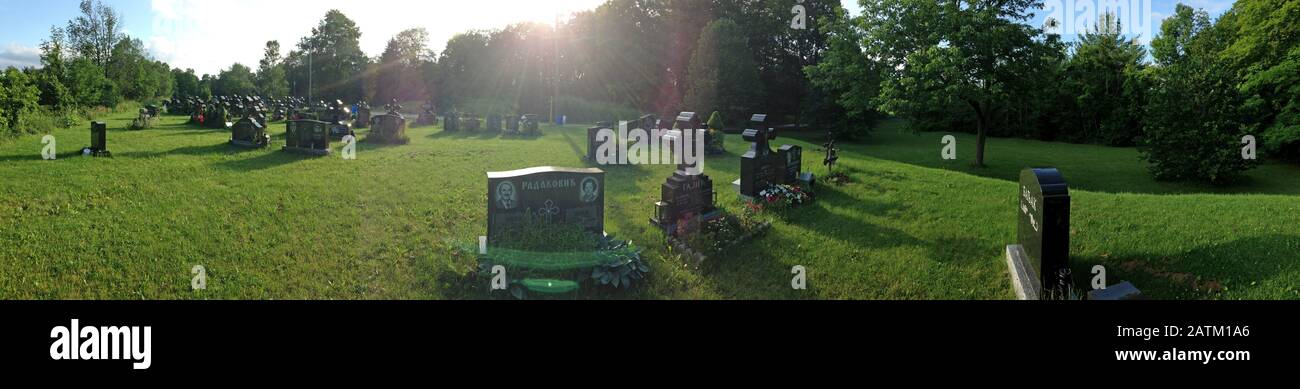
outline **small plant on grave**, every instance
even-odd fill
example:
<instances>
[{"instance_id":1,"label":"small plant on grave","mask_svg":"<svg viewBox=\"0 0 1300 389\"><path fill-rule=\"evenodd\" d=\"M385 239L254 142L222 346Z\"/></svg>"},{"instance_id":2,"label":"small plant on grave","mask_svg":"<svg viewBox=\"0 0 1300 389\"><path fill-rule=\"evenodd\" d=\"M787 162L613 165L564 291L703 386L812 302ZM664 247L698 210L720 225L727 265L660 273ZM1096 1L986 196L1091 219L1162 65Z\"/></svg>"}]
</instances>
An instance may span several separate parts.
<instances>
[{"instance_id":1,"label":"small plant on grave","mask_svg":"<svg viewBox=\"0 0 1300 389\"><path fill-rule=\"evenodd\" d=\"M644 280L650 269L648 264L641 255L642 251L627 241L604 239L600 250L613 257L611 261L593 267L591 273L591 280L602 286L611 286L615 288L629 289Z\"/></svg>"},{"instance_id":2,"label":"small plant on grave","mask_svg":"<svg viewBox=\"0 0 1300 389\"><path fill-rule=\"evenodd\" d=\"M691 250L711 256L719 254L749 233L753 228L747 228L739 218L727 216L704 222L697 233L685 235L683 241Z\"/></svg>"},{"instance_id":3,"label":"small plant on grave","mask_svg":"<svg viewBox=\"0 0 1300 389\"><path fill-rule=\"evenodd\" d=\"M523 221L492 237L492 241L503 248L526 251L553 252L566 252L591 251L598 246L600 238L577 225L565 223L549 223L544 216L529 212L523 216Z\"/></svg>"},{"instance_id":4,"label":"small plant on grave","mask_svg":"<svg viewBox=\"0 0 1300 389\"><path fill-rule=\"evenodd\" d=\"M754 223L762 219L761 215L763 214L766 208L764 202L753 200L745 200L744 202L741 216L741 220L750 223Z\"/></svg>"}]
</instances>

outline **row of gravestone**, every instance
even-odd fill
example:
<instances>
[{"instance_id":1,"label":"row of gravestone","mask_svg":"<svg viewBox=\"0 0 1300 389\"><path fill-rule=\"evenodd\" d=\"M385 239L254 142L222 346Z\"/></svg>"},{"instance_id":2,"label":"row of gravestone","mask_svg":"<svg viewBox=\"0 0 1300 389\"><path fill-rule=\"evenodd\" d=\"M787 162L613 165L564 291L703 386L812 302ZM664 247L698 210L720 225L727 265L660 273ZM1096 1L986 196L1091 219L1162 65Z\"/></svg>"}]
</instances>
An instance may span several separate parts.
<instances>
[{"instance_id":1,"label":"row of gravestone","mask_svg":"<svg viewBox=\"0 0 1300 389\"><path fill-rule=\"evenodd\" d=\"M1018 199L1017 243L1007 247L1007 259L1014 288L1021 299L1077 299L1069 260L1069 226L1070 200L1068 185L1058 170L1053 168L1032 168L1021 172ZM546 216L548 221L577 224L594 233L603 233L604 172L598 169L568 169L544 167L488 174L491 201L488 210L489 237L532 212ZM801 172L801 148L787 144L772 152L768 142L776 137L774 129L762 127L766 115L756 114L751 119L751 128L744 131L743 138L754 144L741 158L741 177L734 183L742 196L753 197L765 187L778 184L814 184L810 173ZM682 163L661 186L660 200L650 221L670 234L678 223L710 218L718 213L712 180L695 166ZM330 123L316 120L290 120L287 126L285 150L315 154L329 154ZM389 112L366 120L374 125L371 135L377 142L405 143L405 119L395 101L387 106ZM270 142L263 125L247 114L234 125L231 144L264 148ZM1128 282L1088 293L1091 299L1127 299L1140 297L1140 292ZM102 122L91 122L91 146L83 149L84 153L97 156L111 155L106 146L106 125ZM685 112L678 116L671 136L685 139L682 129L697 129L700 124L693 113ZM651 126L652 115L646 115L636 121L638 128ZM148 107L140 112L143 118L159 115L157 107ZM597 146L589 129L589 158Z\"/></svg>"},{"instance_id":2,"label":"row of gravestone","mask_svg":"<svg viewBox=\"0 0 1300 389\"><path fill-rule=\"evenodd\" d=\"M477 114L453 112L448 114L444 122L444 130L451 132L463 131L472 132L483 130L490 132L502 132L507 135L514 135L537 136L541 134L540 129L539 115L533 114L526 114L516 117L512 115L503 116L498 114L490 114L482 121Z\"/></svg>"},{"instance_id":3,"label":"row of gravestone","mask_svg":"<svg viewBox=\"0 0 1300 389\"><path fill-rule=\"evenodd\" d=\"M619 127L624 127L628 130L642 130L646 131L659 130L704 130L705 126L699 117L695 112L683 111L677 115L672 122L664 122L655 115L651 114L645 114L634 120L621 122ZM597 153L602 143L616 144L621 141L618 137L623 135L604 138L600 135L603 130L613 130L614 124L610 122L599 122L587 129L587 152L583 159L591 163L606 164L599 161ZM700 136L690 137L690 142L703 142L704 155L715 155L725 153L720 142L715 141L714 137L719 137L723 135L716 132L721 129L708 129ZM756 114L751 117L751 126L762 126L766 116L762 114ZM616 160L620 151L618 147L611 147L612 157ZM693 143L682 147L692 147L697 146Z\"/></svg>"}]
</instances>

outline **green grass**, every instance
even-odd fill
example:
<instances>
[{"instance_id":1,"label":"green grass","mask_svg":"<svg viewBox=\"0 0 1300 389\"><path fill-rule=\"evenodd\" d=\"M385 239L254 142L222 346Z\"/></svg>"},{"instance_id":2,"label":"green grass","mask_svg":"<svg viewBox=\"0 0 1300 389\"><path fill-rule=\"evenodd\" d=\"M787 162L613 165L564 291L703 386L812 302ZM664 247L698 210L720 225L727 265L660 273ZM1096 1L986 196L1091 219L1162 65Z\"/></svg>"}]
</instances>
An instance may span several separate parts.
<instances>
[{"instance_id":1,"label":"green grass","mask_svg":"<svg viewBox=\"0 0 1300 389\"><path fill-rule=\"evenodd\" d=\"M581 126L543 127L543 138L515 139L476 134L448 134L435 127L409 129L412 143L396 147L358 143L357 160L306 157L282 153L284 123L272 123L272 148L246 151L225 145L229 132L185 127L183 117L167 116L154 130L125 131L132 114L118 114L109 119L111 159L80 157L74 152L89 143L88 125L55 131L61 153L56 161L40 161L40 136L23 136L0 146L0 298L16 299L427 299L484 297L485 280L474 280L472 259L453 250L485 233L486 172L542 165L582 166L585 132ZM774 219L771 232L697 272L668 250L648 220L670 166L607 167L606 231L647 248L651 282L635 292L583 293L582 297L700 299L730 298L929 299L1012 299L1002 249L1015 237L1017 174L1023 166L1055 164L1073 185L1072 252L1076 274L1086 274L1093 264L1106 265L1111 283L1128 279L1154 298L1298 299L1300 290L1300 168L1270 164L1252 172L1248 183L1225 189L1152 182L1132 149L1000 139L989 140L989 168L969 168L973 138L959 134L959 161L939 160L940 134L905 134L890 126L864 142L843 144L839 168L849 173L855 182L841 187L820 186L818 201ZM738 177L739 155L749 146L734 134L727 138L727 155L710 158L706 166L725 209L740 212L729 183ZM777 141L803 145L806 170L824 174L815 143L779 137ZM190 290L190 267L201 264L208 270L207 290ZM809 290L790 290L791 266L807 268Z\"/></svg>"}]
</instances>

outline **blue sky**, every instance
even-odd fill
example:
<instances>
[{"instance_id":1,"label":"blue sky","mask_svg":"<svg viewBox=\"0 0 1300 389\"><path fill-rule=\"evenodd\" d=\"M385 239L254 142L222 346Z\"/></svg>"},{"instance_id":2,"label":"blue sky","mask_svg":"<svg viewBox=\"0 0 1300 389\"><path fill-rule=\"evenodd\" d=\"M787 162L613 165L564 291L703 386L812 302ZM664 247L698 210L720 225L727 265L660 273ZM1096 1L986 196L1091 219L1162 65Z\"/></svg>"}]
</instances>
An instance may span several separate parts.
<instances>
[{"instance_id":1,"label":"blue sky","mask_svg":"<svg viewBox=\"0 0 1300 389\"><path fill-rule=\"evenodd\" d=\"M604 0L271 0L106 0L123 15L125 32L143 41L155 57L182 68L194 68L200 73L214 73L236 62L255 67L265 41L276 39L285 47L290 47L311 30L328 9L338 8L355 20L363 32L362 48L371 57L379 54L388 38L405 28L424 27L430 31L432 49L441 50L443 43L455 33L471 29L496 28L514 22L529 20L550 23L557 15L593 8ZM38 47L53 25L63 26L78 13L78 0L0 0L0 67L37 65ZM1043 0L1047 5L1058 4L1060 17L1075 9L1074 17L1065 17L1067 26L1091 23L1087 12L1078 11L1086 6L1097 9L1104 3L1149 2L1151 7L1151 32L1158 32L1160 20L1171 14L1176 3L1181 2L1217 15L1231 6L1232 0ZM859 9L855 0L841 0L851 12ZM1043 10L1034 22L1037 26L1047 16Z\"/></svg>"}]
</instances>

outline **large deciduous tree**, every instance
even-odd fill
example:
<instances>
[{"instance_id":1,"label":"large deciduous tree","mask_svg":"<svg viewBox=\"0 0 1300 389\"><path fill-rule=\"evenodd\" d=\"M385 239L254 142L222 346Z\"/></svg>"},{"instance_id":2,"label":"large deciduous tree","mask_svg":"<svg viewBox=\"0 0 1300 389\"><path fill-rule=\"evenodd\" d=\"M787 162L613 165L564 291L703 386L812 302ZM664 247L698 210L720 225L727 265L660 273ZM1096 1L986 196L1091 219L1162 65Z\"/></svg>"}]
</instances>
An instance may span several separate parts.
<instances>
[{"instance_id":1,"label":"large deciduous tree","mask_svg":"<svg viewBox=\"0 0 1300 389\"><path fill-rule=\"evenodd\" d=\"M857 20L865 33L864 46L868 57L880 60L883 79L880 98L883 110L911 119L923 119L922 115L937 107L963 107L974 115L978 130L974 165L983 166L985 159L984 146L992 119L1011 106L1017 94L1034 88L1035 74L1045 66L1044 61L1050 57L1054 36L1043 37L1041 31L1024 23L1032 16L1030 10L1042 4L1036 0L882 0L864 3L864 15Z\"/></svg>"},{"instance_id":2,"label":"large deciduous tree","mask_svg":"<svg viewBox=\"0 0 1300 389\"><path fill-rule=\"evenodd\" d=\"M1095 28L1079 37L1074 54L1065 64L1060 85L1068 99L1068 104L1055 114L1064 118L1057 124L1062 128L1059 138L1074 142L1089 142L1120 146L1132 146L1140 138L1146 91L1150 86L1145 77L1145 48L1120 33L1121 27L1114 14L1108 13L1102 15Z\"/></svg>"},{"instance_id":3,"label":"large deciduous tree","mask_svg":"<svg viewBox=\"0 0 1300 389\"><path fill-rule=\"evenodd\" d=\"M296 53L291 53L290 58L291 68L294 75L290 77L300 90L305 91L301 95L309 95L316 99L341 99L347 101L355 101L364 97L364 72L367 68L369 60L361 50L359 44L361 32L356 23L337 9L328 11L326 15L312 31L310 36L304 38L298 43Z\"/></svg>"},{"instance_id":4,"label":"large deciduous tree","mask_svg":"<svg viewBox=\"0 0 1300 389\"><path fill-rule=\"evenodd\" d=\"M421 100L426 98L426 84L422 78L426 63L433 61L433 54L428 48L428 32L423 28L413 28L400 32L389 40L384 51L380 57L376 77L376 90L374 95L377 102L387 102L395 98L401 101Z\"/></svg>"},{"instance_id":5,"label":"large deciduous tree","mask_svg":"<svg viewBox=\"0 0 1300 389\"><path fill-rule=\"evenodd\" d=\"M264 51L264 56L259 62L259 67L256 76L257 91L262 95L269 97L279 97L287 95L289 91L288 83L286 79L285 71L280 53L280 45L277 40L267 41Z\"/></svg>"},{"instance_id":6,"label":"large deciduous tree","mask_svg":"<svg viewBox=\"0 0 1300 389\"><path fill-rule=\"evenodd\" d=\"M256 93L257 89L251 69L244 65L236 63L229 68L220 72L215 81L212 88L212 93L216 95L251 95Z\"/></svg>"},{"instance_id":7,"label":"large deciduous tree","mask_svg":"<svg viewBox=\"0 0 1300 389\"><path fill-rule=\"evenodd\" d=\"M762 100L764 88L759 81L758 70L739 26L731 19L719 19L709 24L701 35L690 63L687 92L682 109L699 112L720 111L726 117L748 117Z\"/></svg>"},{"instance_id":8,"label":"large deciduous tree","mask_svg":"<svg viewBox=\"0 0 1300 389\"><path fill-rule=\"evenodd\" d=\"M1219 56L1231 42L1234 29L1230 13L1211 26L1206 15L1180 4L1175 15L1162 23L1162 35L1153 41L1157 60L1162 64L1156 73L1156 82L1148 104L1143 146L1140 150L1142 158L1151 163L1150 170L1157 179L1202 181L1217 184L1229 183L1239 176L1241 172L1257 165L1259 161L1242 158L1240 141L1247 133L1251 114L1244 106L1245 99L1238 89L1238 79L1228 61Z\"/></svg>"},{"instance_id":9,"label":"large deciduous tree","mask_svg":"<svg viewBox=\"0 0 1300 389\"><path fill-rule=\"evenodd\" d=\"M1300 163L1300 2L1289 0L1238 0L1225 18L1236 19L1230 28L1235 39L1220 56L1230 64L1241 78L1239 89L1247 97L1246 106L1252 112L1250 124L1262 137L1263 144L1272 156Z\"/></svg>"},{"instance_id":10,"label":"large deciduous tree","mask_svg":"<svg viewBox=\"0 0 1300 389\"><path fill-rule=\"evenodd\" d=\"M102 69L107 77L111 58L115 47L122 39L120 16L111 6L107 6L98 0L82 0L79 5L81 15L69 21L66 30L69 42L76 50L80 56L88 58Z\"/></svg>"}]
</instances>

